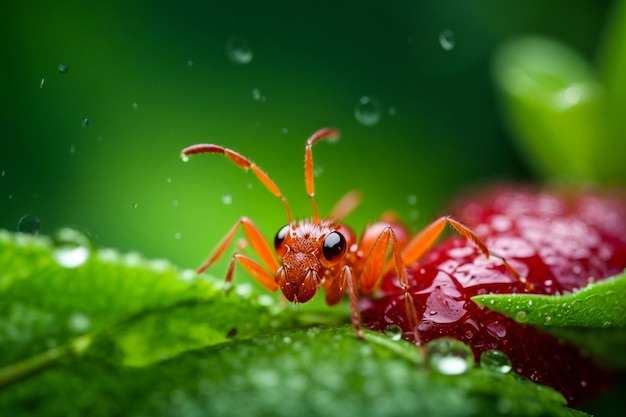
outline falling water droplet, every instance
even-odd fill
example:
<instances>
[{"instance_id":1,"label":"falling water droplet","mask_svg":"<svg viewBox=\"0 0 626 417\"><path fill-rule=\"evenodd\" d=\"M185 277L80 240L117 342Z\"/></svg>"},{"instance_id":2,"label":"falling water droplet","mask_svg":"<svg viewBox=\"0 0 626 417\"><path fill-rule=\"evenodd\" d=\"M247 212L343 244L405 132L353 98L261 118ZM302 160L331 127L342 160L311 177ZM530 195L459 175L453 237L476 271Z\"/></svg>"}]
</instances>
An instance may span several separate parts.
<instances>
[{"instance_id":1,"label":"falling water droplet","mask_svg":"<svg viewBox=\"0 0 626 417\"><path fill-rule=\"evenodd\" d=\"M429 367L436 372L447 375L458 375L463 374L469 370L474 364L474 358L472 350L468 346L457 340L449 338L439 338L428 343L426 347L426 357Z\"/></svg>"},{"instance_id":2,"label":"falling water droplet","mask_svg":"<svg viewBox=\"0 0 626 417\"><path fill-rule=\"evenodd\" d=\"M254 88L252 91L252 94L253 100L258 101L260 101L262 97L259 89L258 88Z\"/></svg>"},{"instance_id":3,"label":"falling water droplet","mask_svg":"<svg viewBox=\"0 0 626 417\"><path fill-rule=\"evenodd\" d=\"M88 126L90 122L88 118L86 117L85 116L82 120L82 126L84 127L88 127Z\"/></svg>"},{"instance_id":4,"label":"falling water droplet","mask_svg":"<svg viewBox=\"0 0 626 417\"><path fill-rule=\"evenodd\" d=\"M417 203L417 199L418 200L416 195L410 195L407 197L407 201L409 205L415 205Z\"/></svg>"},{"instance_id":5,"label":"falling water droplet","mask_svg":"<svg viewBox=\"0 0 626 417\"><path fill-rule=\"evenodd\" d=\"M61 74L65 74L69 71L69 67L64 63L60 63L57 68L58 72Z\"/></svg>"},{"instance_id":6,"label":"falling water droplet","mask_svg":"<svg viewBox=\"0 0 626 417\"><path fill-rule=\"evenodd\" d=\"M253 53L248 43L244 38L237 36L232 36L226 43L226 52L228 57L233 63L240 64L247 64L251 62L253 58Z\"/></svg>"},{"instance_id":7,"label":"falling water droplet","mask_svg":"<svg viewBox=\"0 0 626 417\"><path fill-rule=\"evenodd\" d=\"M73 312L69 317L67 322L68 326L73 332L78 333L84 333L88 331L91 327L91 320L88 316L83 313L79 312Z\"/></svg>"},{"instance_id":8,"label":"falling water droplet","mask_svg":"<svg viewBox=\"0 0 626 417\"><path fill-rule=\"evenodd\" d=\"M388 110L388 114L391 116L395 116L397 112L396 108L394 107L390 107Z\"/></svg>"},{"instance_id":9,"label":"falling water droplet","mask_svg":"<svg viewBox=\"0 0 626 417\"><path fill-rule=\"evenodd\" d=\"M480 366L486 369L497 372L502 373L507 373L511 371L512 367L511 361L506 354L501 351L497 350L489 350L483 352L480 357Z\"/></svg>"},{"instance_id":10,"label":"falling water droplet","mask_svg":"<svg viewBox=\"0 0 626 417\"><path fill-rule=\"evenodd\" d=\"M371 97L367 96L362 96L359 100L354 112L356 119L362 124L366 126L371 126L376 125L380 121L381 115L381 111L379 103Z\"/></svg>"},{"instance_id":11,"label":"falling water droplet","mask_svg":"<svg viewBox=\"0 0 626 417\"><path fill-rule=\"evenodd\" d=\"M393 340L400 340L402 337L402 329L398 326L394 324L389 324L384 330L384 334L389 337Z\"/></svg>"},{"instance_id":12,"label":"falling water droplet","mask_svg":"<svg viewBox=\"0 0 626 417\"><path fill-rule=\"evenodd\" d=\"M232 196L230 194L226 194L222 196L222 203L226 205L230 205L232 202Z\"/></svg>"},{"instance_id":13,"label":"falling water droplet","mask_svg":"<svg viewBox=\"0 0 626 417\"><path fill-rule=\"evenodd\" d=\"M66 268L75 268L84 264L90 257L92 249L92 244L88 236L84 233L75 229L66 227L58 230L53 234L52 239L54 248L53 257L58 264Z\"/></svg>"},{"instance_id":14,"label":"falling water droplet","mask_svg":"<svg viewBox=\"0 0 626 417\"><path fill-rule=\"evenodd\" d=\"M36 236L39 233L41 224L40 219L36 216L31 214L27 214L20 218L17 225L17 230L22 233L29 234Z\"/></svg>"},{"instance_id":15,"label":"falling water droplet","mask_svg":"<svg viewBox=\"0 0 626 417\"><path fill-rule=\"evenodd\" d=\"M455 42L454 33L450 30L443 30L439 35L439 41L442 48L446 51L451 51L455 46Z\"/></svg>"},{"instance_id":16,"label":"falling water droplet","mask_svg":"<svg viewBox=\"0 0 626 417\"><path fill-rule=\"evenodd\" d=\"M190 158L189 157L189 156L182 154L181 153L181 158L183 162L188 162Z\"/></svg>"},{"instance_id":17,"label":"falling water droplet","mask_svg":"<svg viewBox=\"0 0 626 417\"><path fill-rule=\"evenodd\" d=\"M40 83L39 87L42 88L44 88L45 82L45 78L42 78L40 82Z\"/></svg>"},{"instance_id":18,"label":"falling water droplet","mask_svg":"<svg viewBox=\"0 0 626 417\"><path fill-rule=\"evenodd\" d=\"M132 105L132 109L136 110L137 108L138 110L138 104L137 102L133 102Z\"/></svg>"},{"instance_id":19,"label":"falling water droplet","mask_svg":"<svg viewBox=\"0 0 626 417\"><path fill-rule=\"evenodd\" d=\"M133 209L137 209L138 207L138 203L136 202L134 202L132 206Z\"/></svg>"}]
</instances>

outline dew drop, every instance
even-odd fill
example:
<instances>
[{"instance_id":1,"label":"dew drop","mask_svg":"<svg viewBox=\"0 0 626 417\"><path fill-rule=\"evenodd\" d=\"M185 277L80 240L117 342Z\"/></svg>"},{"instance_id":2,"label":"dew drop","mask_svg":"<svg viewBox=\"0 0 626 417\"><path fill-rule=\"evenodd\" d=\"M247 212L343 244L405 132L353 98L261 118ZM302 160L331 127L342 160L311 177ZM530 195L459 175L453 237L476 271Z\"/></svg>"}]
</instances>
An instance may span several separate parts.
<instances>
[{"instance_id":1,"label":"dew drop","mask_svg":"<svg viewBox=\"0 0 626 417\"><path fill-rule=\"evenodd\" d=\"M511 361L506 354L501 351L497 350L489 350L483 352L480 357L480 367L493 371L501 373L507 373L511 371L512 367Z\"/></svg>"},{"instance_id":2,"label":"dew drop","mask_svg":"<svg viewBox=\"0 0 626 417\"><path fill-rule=\"evenodd\" d=\"M17 227L18 232L29 234L36 236L39 233L41 224L40 220L36 215L28 214L21 217L18 222Z\"/></svg>"},{"instance_id":3,"label":"dew drop","mask_svg":"<svg viewBox=\"0 0 626 417\"><path fill-rule=\"evenodd\" d=\"M92 243L86 234L75 229L66 227L58 230L53 234L52 239L54 248L53 253L54 260L60 265L66 268L75 268L84 264L90 257L92 249Z\"/></svg>"},{"instance_id":4,"label":"dew drop","mask_svg":"<svg viewBox=\"0 0 626 417\"><path fill-rule=\"evenodd\" d=\"M222 196L222 203L226 205L230 205L232 202L232 196L230 194L226 194Z\"/></svg>"},{"instance_id":5,"label":"dew drop","mask_svg":"<svg viewBox=\"0 0 626 417\"><path fill-rule=\"evenodd\" d=\"M380 121L381 115L381 111L379 103L371 97L367 96L362 96L359 100L354 112L357 121L366 126L371 126L376 125Z\"/></svg>"},{"instance_id":6,"label":"dew drop","mask_svg":"<svg viewBox=\"0 0 626 417\"><path fill-rule=\"evenodd\" d=\"M83 313L79 312L73 312L69 317L67 322L68 326L73 332L78 333L84 333L88 331L91 327L91 320L88 316Z\"/></svg>"},{"instance_id":7,"label":"dew drop","mask_svg":"<svg viewBox=\"0 0 626 417\"><path fill-rule=\"evenodd\" d=\"M61 74L65 74L69 71L69 67L64 63L60 63L57 68L58 72Z\"/></svg>"},{"instance_id":8,"label":"dew drop","mask_svg":"<svg viewBox=\"0 0 626 417\"><path fill-rule=\"evenodd\" d=\"M233 63L242 65L247 64L251 62L253 58L253 53L246 39L242 37L238 36L233 36L227 40L226 45L226 52L228 57Z\"/></svg>"},{"instance_id":9,"label":"dew drop","mask_svg":"<svg viewBox=\"0 0 626 417\"><path fill-rule=\"evenodd\" d=\"M42 78L40 82L39 86L41 89L44 88L45 82L45 78Z\"/></svg>"},{"instance_id":10,"label":"dew drop","mask_svg":"<svg viewBox=\"0 0 626 417\"><path fill-rule=\"evenodd\" d=\"M455 46L455 42L454 33L450 30L443 30L439 35L439 42L442 48L446 51L451 51Z\"/></svg>"},{"instance_id":11,"label":"dew drop","mask_svg":"<svg viewBox=\"0 0 626 417\"><path fill-rule=\"evenodd\" d=\"M439 338L428 343L426 347L426 357L427 363L432 370L445 375L460 375L466 373L474 364L474 357L472 351L468 346L457 340L449 338Z\"/></svg>"},{"instance_id":12,"label":"dew drop","mask_svg":"<svg viewBox=\"0 0 626 417\"><path fill-rule=\"evenodd\" d=\"M86 117L85 116L82 120L82 126L87 128L90 123L89 119Z\"/></svg>"},{"instance_id":13,"label":"dew drop","mask_svg":"<svg viewBox=\"0 0 626 417\"><path fill-rule=\"evenodd\" d=\"M402 338L402 330L399 326L394 324L389 324L384 330L384 334L389 337L394 341L399 340Z\"/></svg>"}]
</instances>

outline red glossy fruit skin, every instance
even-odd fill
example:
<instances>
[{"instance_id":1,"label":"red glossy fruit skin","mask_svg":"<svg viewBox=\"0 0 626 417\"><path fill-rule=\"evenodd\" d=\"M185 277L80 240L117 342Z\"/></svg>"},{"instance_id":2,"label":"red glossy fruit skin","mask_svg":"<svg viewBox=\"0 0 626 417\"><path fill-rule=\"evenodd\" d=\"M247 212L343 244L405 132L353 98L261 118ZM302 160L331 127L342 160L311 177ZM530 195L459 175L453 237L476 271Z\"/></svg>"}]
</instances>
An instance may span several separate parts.
<instances>
[{"instance_id":1,"label":"red glossy fruit skin","mask_svg":"<svg viewBox=\"0 0 626 417\"><path fill-rule=\"evenodd\" d=\"M394 275L386 276L376 298L362 300L362 320L367 327L382 331L391 324L401 326L406 339L421 344L442 336L453 337L468 344L473 350L477 359L484 350L499 349L508 355L516 371L536 382L551 386L564 394L570 405L579 405L596 394L607 384L607 374L575 347L533 327L518 323L490 310L478 307L470 298L478 294L494 293L499 294L530 292L525 286L507 273L500 260L492 258L488 260L466 239L452 236L434 247L417 263L409 267L410 280L409 287L417 311L419 323L416 330L409 327L404 306L403 293ZM587 191L575 193L561 191L541 192L530 189L496 188L461 204L454 217L469 226L484 240L491 251L505 257L513 267L533 285L533 292L543 294L566 293L585 286L590 282L620 273L626 266L626 205L621 197L609 197Z\"/></svg>"}]
</instances>

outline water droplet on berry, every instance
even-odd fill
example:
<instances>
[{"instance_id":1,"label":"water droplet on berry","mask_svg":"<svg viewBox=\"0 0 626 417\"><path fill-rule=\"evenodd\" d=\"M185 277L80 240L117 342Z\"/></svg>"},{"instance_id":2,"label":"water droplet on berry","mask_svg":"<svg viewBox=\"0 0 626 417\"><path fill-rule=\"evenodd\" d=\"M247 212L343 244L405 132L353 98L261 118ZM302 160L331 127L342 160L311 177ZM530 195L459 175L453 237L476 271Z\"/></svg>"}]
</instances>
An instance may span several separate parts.
<instances>
[{"instance_id":1,"label":"water droplet on berry","mask_svg":"<svg viewBox=\"0 0 626 417\"><path fill-rule=\"evenodd\" d=\"M455 46L455 42L454 33L450 30L443 30L439 35L439 42L442 48L447 51L451 51Z\"/></svg>"},{"instance_id":2,"label":"water droplet on berry","mask_svg":"<svg viewBox=\"0 0 626 417\"><path fill-rule=\"evenodd\" d=\"M426 347L426 357L427 363L431 369L439 373L447 375L458 375L463 374L469 370L474 364L474 358L472 350L466 345L454 339L448 338L440 338L429 342Z\"/></svg>"},{"instance_id":3,"label":"water droplet on berry","mask_svg":"<svg viewBox=\"0 0 626 417\"><path fill-rule=\"evenodd\" d=\"M402 329L398 326L394 324L389 324L384 330L384 334L389 337L393 340L400 340L402 336Z\"/></svg>"},{"instance_id":4,"label":"water droplet on berry","mask_svg":"<svg viewBox=\"0 0 626 417\"><path fill-rule=\"evenodd\" d=\"M226 43L226 52L228 57L233 63L242 65L247 64L251 62L253 58L253 53L246 39L238 36L232 36Z\"/></svg>"},{"instance_id":5,"label":"water droplet on berry","mask_svg":"<svg viewBox=\"0 0 626 417\"><path fill-rule=\"evenodd\" d=\"M20 218L17 225L17 230L22 233L29 234L36 236L39 233L41 224L40 219L36 216L31 214L27 214Z\"/></svg>"},{"instance_id":6,"label":"water droplet on berry","mask_svg":"<svg viewBox=\"0 0 626 417\"><path fill-rule=\"evenodd\" d=\"M501 351L497 350L489 350L483 352L480 357L480 366L486 369L497 372L502 373L507 373L511 371L512 367L511 361L506 354Z\"/></svg>"},{"instance_id":7,"label":"water droplet on berry","mask_svg":"<svg viewBox=\"0 0 626 417\"><path fill-rule=\"evenodd\" d=\"M87 235L77 230L70 228L62 228L55 232L52 237L52 241L54 246L53 257L58 264L66 268L75 268L84 264L90 257L92 246L91 242Z\"/></svg>"},{"instance_id":8,"label":"water droplet on berry","mask_svg":"<svg viewBox=\"0 0 626 417\"><path fill-rule=\"evenodd\" d=\"M379 103L371 97L367 96L362 96L359 100L354 112L357 121L366 126L371 126L376 125L379 121L381 117L381 111Z\"/></svg>"},{"instance_id":9,"label":"water droplet on berry","mask_svg":"<svg viewBox=\"0 0 626 417\"><path fill-rule=\"evenodd\" d=\"M65 74L69 71L69 67L65 64L64 63L60 63L57 68L57 69L60 74Z\"/></svg>"}]
</instances>

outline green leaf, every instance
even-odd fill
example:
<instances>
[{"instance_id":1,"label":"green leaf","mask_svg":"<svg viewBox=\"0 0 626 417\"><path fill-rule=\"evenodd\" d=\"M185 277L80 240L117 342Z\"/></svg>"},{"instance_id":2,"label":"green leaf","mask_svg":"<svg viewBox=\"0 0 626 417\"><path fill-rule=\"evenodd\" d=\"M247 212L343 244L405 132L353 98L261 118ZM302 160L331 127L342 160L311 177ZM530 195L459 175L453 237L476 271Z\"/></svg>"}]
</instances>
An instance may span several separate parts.
<instances>
[{"instance_id":1,"label":"green leaf","mask_svg":"<svg viewBox=\"0 0 626 417\"><path fill-rule=\"evenodd\" d=\"M504 109L510 125L523 150L539 172L550 179L581 180L600 179L605 162L594 156L605 136L602 123L603 89L590 66L583 57L563 45L546 39L529 37L509 41L500 47L494 59L493 71L496 84L501 94Z\"/></svg>"},{"instance_id":2,"label":"green leaf","mask_svg":"<svg viewBox=\"0 0 626 417\"><path fill-rule=\"evenodd\" d=\"M276 315L277 309L272 298L267 296L258 296L245 285L238 286L230 295L225 293L221 282L198 276L190 271L182 271L164 260L148 260L137 254L122 255L110 249L94 251L84 263L73 268L65 267L58 263L57 251L65 249L54 245L50 239L0 231L0 364L10 369L21 361L37 361L38 355L58 356L58 360L75 350L61 348L82 336L110 338L120 345L123 364L139 366L174 355L186 350L228 341L233 337L248 337L282 326L291 326L293 322L289 315Z\"/></svg>"},{"instance_id":3,"label":"green leaf","mask_svg":"<svg viewBox=\"0 0 626 417\"><path fill-rule=\"evenodd\" d=\"M519 322L541 327L545 330L572 341L589 350L600 358L615 366L626 367L626 358L614 353L626 350L626 278L626 272L618 276L593 283L578 291L570 294L552 296L528 294L496 294L475 296L471 299L479 305L503 314Z\"/></svg>"},{"instance_id":4,"label":"green leaf","mask_svg":"<svg viewBox=\"0 0 626 417\"><path fill-rule=\"evenodd\" d=\"M298 325L295 320L311 320L311 310L278 314L272 298L258 297L245 285L226 295L220 283L182 271L164 261L149 261L137 255L122 255L110 250L94 251L85 262L70 269L54 260L58 248L47 238L0 232L0 339L0 390L0 407L6 415L60 416L89 414L142 416L197 415L293 415L295 409L299 415L416 415L449 416L505 415L581 416L586 414L569 409L560 393L513 375L473 366L461 375L441 375L413 344L368 331L365 340L357 339L352 325L284 329Z\"/></svg>"},{"instance_id":5,"label":"green leaf","mask_svg":"<svg viewBox=\"0 0 626 417\"><path fill-rule=\"evenodd\" d=\"M44 416L86 415L97 411L100 415L154 416L246 415L251 416L336 416L359 415L393 416L406 415L451 416L583 416L587 414L567 408L563 397L555 391L515 376L477 367L461 375L443 375L429 368L414 345L376 333L367 332L365 341L357 339L351 325L325 327L315 327L282 331L267 335L187 352L170 360L139 368L118 368L105 365L98 357L112 354L103 346L93 350L92 355L42 374L4 392L0 400L0 409L8 415L21 415L27 410L32 415Z\"/></svg>"},{"instance_id":6,"label":"green leaf","mask_svg":"<svg viewBox=\"0 0 626 417\"><path fill-rule=\"evenodd\" d=\"M606 91L605 98L606 104L604 112L604 122L607 135L606 141L600 141L597 146L602 151L602 161L606 169L608 178L624 183L626 178L626 170L623 163L623 156L626 152L626 144L623 139L626 135L626 124L624 120L623 113L626 103L626 2L622 1L613 2L612 11L608 17L603 43L600 48L599 61L600 76Z\"/></svg>"}]
</instances>

